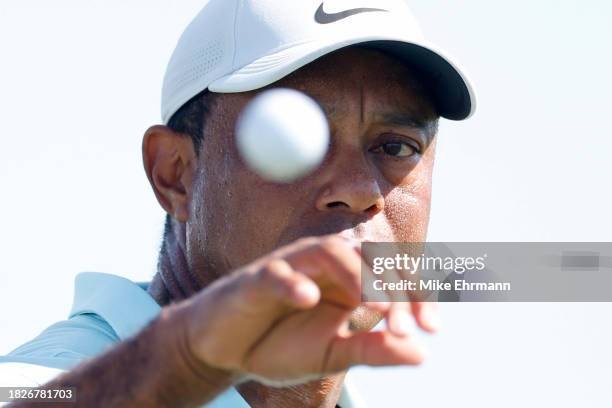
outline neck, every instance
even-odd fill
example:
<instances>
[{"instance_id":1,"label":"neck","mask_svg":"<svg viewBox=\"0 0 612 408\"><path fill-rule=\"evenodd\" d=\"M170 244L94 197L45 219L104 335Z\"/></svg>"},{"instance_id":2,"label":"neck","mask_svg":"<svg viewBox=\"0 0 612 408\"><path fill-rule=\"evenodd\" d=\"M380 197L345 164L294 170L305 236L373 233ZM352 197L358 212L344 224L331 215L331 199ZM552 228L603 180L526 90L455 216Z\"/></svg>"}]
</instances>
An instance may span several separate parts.
<instances>
[{"instance_id":1,"label":"neck","mask_svg":"<svg viewBox=\"0 0 612 408\"><path fill-rule=\"evenodd\" d=\"M280 388L270 387L254 382L249 382L241 384L236 387L239 392L252 408L267 407L275 408L280 407L332 408L335 407L340 395L345 373L341 373L329 377L299 385Z\"/></svg>"},{"instance_id":2,"label":"neck","mask_svg":"<svg viewBox=\"0 0 612 408\"><path fill-rule=\"evenodd\" d=\"M192 273L187 260L184 240L176 237L185 237L185 224L181 223L173 222L173 227L168 229L165 235L163 244L159 256L157 268L157 273L150 284L148 292L161 306L188 298L198 292L202 287Z\"/></svg>"},{"instance_id":3,"label":"neck","mask_svg":"<svg viewBox=\"0 0 612 408\"><path fill-rule=\"evenodd\" d=\"M185 224L173 222L173 227L166 234L161 250L157 267L158 271L150 285L148 291L160 306L185 299L195 294L214 280L214 278L207 279L203 276L204 284L192 274L187 259L184 240L176 237L185 237ZM341 373L308 383L282 388L271 387L253 381L241 384L236 387L239 392L251 407L290 407L294 406L327 408L334 407L339 397L345 373Z\"/></svg>"}]
</instances>

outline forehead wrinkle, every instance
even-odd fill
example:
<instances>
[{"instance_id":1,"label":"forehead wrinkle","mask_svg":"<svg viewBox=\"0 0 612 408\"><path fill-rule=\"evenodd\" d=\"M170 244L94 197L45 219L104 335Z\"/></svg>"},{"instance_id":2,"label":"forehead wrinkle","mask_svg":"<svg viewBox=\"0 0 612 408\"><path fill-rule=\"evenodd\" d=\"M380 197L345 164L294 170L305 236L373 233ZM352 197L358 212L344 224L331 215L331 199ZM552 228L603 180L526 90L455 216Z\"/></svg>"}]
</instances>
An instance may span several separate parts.
<instances>
[{"instance_id":1,"label":"forehead wrinkle","mask_svg":"<svg viewBox=\"0 0 612 408\"><path fill-rule=\"evenodd\" d=\"M390 125L415 129L421 131L429 143L437 132L437 119L433 118L425 117L408 108L404 108L400 111L386 111L374 112L370 114L374 121ZM343 111L339 109L336 103L330 104L317 102L328 118L332 120L336 119ZM365 123L366 118L365 97L361 102L361 123Z\"/></svg>"},{"instance_id":2,"label":"forehead wrinkle","mask_svg":"<svg viewBox=\"0 0 612 408\"><path fill-rule=\"evenodd\" d=\"M364 87L363 82L360 86L360 122L363 123L364 123L365 113L365 106L364 91Z\"/></svg>"}]
</instances>

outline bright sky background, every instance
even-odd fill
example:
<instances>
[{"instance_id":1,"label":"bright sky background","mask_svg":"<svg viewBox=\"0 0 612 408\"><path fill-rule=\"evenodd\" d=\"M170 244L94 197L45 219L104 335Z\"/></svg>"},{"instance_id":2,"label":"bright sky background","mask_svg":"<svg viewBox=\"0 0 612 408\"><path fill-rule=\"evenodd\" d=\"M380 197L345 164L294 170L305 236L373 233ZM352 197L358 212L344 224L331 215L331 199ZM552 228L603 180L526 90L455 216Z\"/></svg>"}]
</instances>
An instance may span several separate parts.
<instances>
[{"instance_id":1,"label":"bright sky background","mask_svg":"<svg viewBox=\"0 0 612 408\"><path fill-rule=\"evenodd\" d=\"M161 79L172 49L182 29L201 6L203 1L121 0L1 0L0 9L0 213L3 219L0 237L0 355L38 334L45 326L65 317L71 305L73 276L82 270L106 272L146 281L154 274L163 216L142 170L140 147L142 134L149 125L159 122ZM480 102L476 117L464 123L443 122L438 142L430 241L612 241L612 123L610 117L612 102L612 55L609 42L612 37L612 4L603 0L472 1L410 0L427 36L461 60L476 84ZM612 364L611 304L510 304L443 304L444 331L435 337L424 337L430 348L430 359L420 369L356 369L352 375L370 406L403 407L469 406L473 407L556 406L610 407L609 368Z\"/></svg>"}]
</instances>

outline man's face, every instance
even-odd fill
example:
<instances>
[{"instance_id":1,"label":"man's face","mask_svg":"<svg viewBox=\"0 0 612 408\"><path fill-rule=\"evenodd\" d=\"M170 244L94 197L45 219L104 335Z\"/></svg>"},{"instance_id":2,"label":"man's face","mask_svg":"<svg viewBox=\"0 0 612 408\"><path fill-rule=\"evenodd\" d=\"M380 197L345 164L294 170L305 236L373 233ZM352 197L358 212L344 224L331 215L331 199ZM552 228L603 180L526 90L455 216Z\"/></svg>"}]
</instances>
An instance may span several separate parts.
<instances>
[{"instance_id":1,"label":"man's face","mask_svg":"<svg viewBox=\"0 0 612 408\"><path fill-rule=\"evenodd\" d=\"M314 98L325 110L331 130L331 144L323 164L313 173L291 184L279 184L266 181L246 167L236 148L234 134L237 118L245 106L258 92L218 95L208 116L197 172L193 180L189 218L186 224L188 260L192 271L205 270L222 275L300 237L335 233L355 240L420 242L425 240L430 208L431 180L435 149L434 136L437 115L431 100L415 86L415 74L394 58L373 50L351 48L329 55L307 66L273 85L298 89ZM357 313L354 325L369 326L373 322L361 313ZM203 283L211 277L200 277Z\"/></svg>"}]
</instances>

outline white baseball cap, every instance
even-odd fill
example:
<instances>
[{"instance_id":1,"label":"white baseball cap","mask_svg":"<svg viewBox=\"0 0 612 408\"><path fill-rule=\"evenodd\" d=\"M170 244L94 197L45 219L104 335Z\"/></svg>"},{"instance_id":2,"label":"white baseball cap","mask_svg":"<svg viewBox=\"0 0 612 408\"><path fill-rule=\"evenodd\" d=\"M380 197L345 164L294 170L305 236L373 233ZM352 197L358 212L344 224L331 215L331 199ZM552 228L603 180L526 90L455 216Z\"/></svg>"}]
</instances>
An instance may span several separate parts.
<instances>
[{"instance_id":1,"label":"white baseball cap","mask_svg":"<svg viewBox=\"0 0 612 408\"><path fill-rule=\"evenodd\" d=\"M445 53L425 40L415 19L404 0L208 0L201 11L188 26L180 38L167 67L162 92L162 119L165 124L181 106L205 89L220 93L246 92L270 85L318 58L345 47L357 45L379 48L405 61L429 80L438 112L443 117L454 120L466 119L474 113L476 104L474 91L464 71Z\"/></svg>"}]
</instances>

